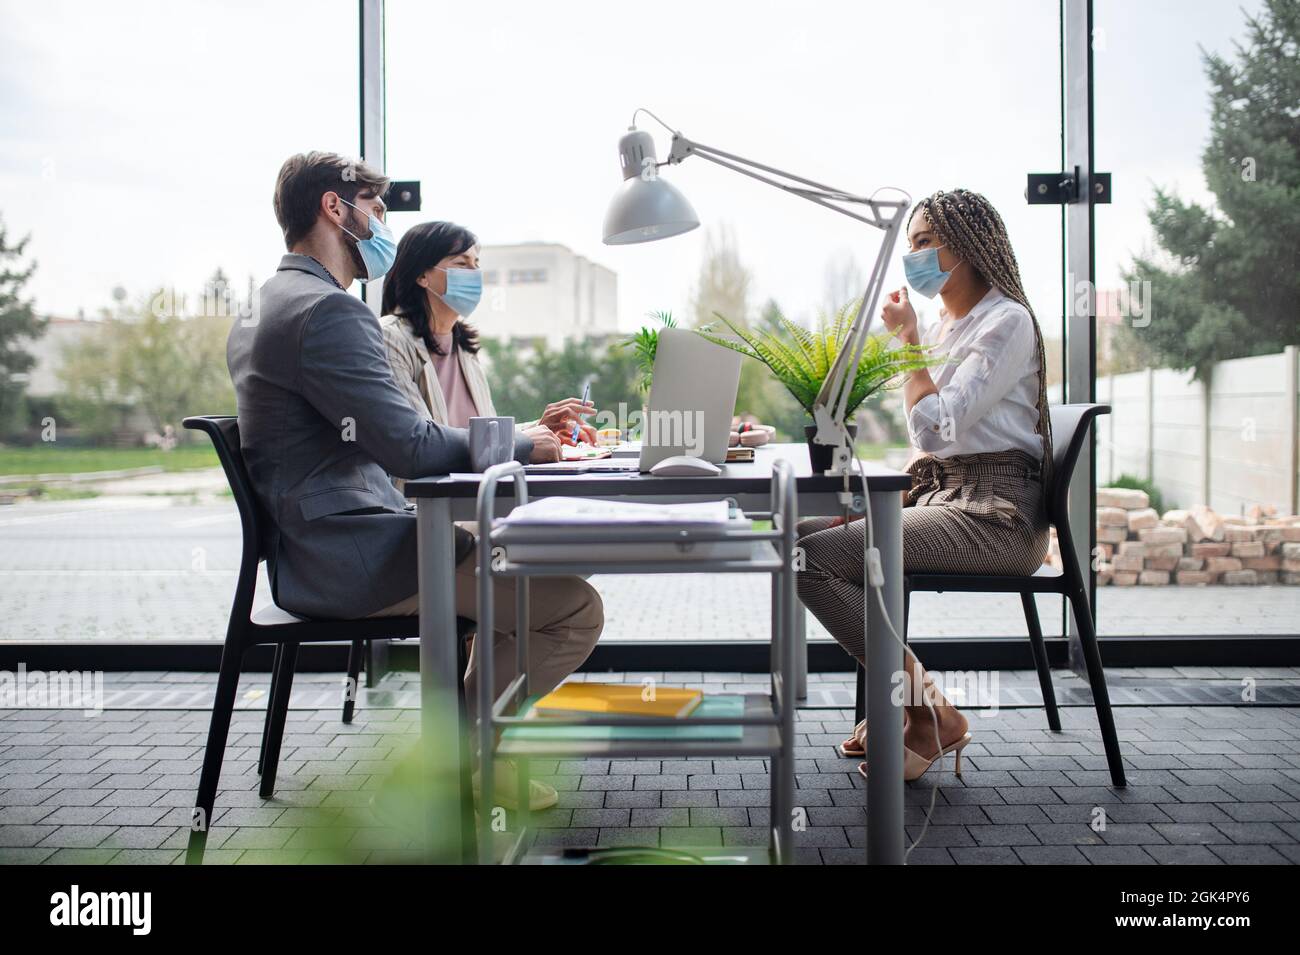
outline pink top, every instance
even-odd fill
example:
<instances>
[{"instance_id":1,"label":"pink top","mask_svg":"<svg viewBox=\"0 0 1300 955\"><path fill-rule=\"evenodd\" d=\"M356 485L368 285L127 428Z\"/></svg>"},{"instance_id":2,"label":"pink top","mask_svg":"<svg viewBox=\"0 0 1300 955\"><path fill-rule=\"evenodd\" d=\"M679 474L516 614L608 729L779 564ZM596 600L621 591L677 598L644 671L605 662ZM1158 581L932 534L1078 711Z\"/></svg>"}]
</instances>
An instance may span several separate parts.
<instances>
[{"instance_id":1,"label":"pink top","mask_svg":"<svg viewBox=\"0 0 1300 955\"><path fill-rule=\"evenodd\" d=\"M445 400L448 415L446 425L458 428L467 428L471 417L479 415L460 365L459 356L453 342L453 333L442 335L434 333L432 337L444 354L436 354L430 349L431 362Z\"/></svg>"}]
</instances>

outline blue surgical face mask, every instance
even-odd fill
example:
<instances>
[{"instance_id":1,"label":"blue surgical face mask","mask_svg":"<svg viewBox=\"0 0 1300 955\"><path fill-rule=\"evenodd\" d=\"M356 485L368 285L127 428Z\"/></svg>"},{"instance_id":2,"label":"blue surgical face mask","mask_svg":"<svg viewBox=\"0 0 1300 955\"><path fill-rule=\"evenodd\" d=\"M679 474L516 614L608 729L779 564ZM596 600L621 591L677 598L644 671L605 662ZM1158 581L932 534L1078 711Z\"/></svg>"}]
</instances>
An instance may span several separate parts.
<instances>
[{"instance_id":1,"label":"blue surgical face mask","mask_svg":"<svg viewBox=\"0 0 1300 955\"><path fill-rule=\"evenodd\" d=\"M357 236L346 228L342 230L356 240L358 249L366 270L366 275L361 278L366 281L380 278L390 270L395 260L397 247L390 229L384 222L373 215L369 215L368 222L370 236L364 239ZM340 197L341 201L360 212L360 208Z\"/></svg>"},{"instance_id":2,"label":"blue surgical face mask","mask_svg":"<svg viewBox=\"0 0 1300 955\"><path fill-rule=\"evenodd\" d=\"M482 290L482 273L478 269L444 268L437 269L446 273L446 291L442 294L434 292L440 299L461 317L468 317L475 309L481 300Z\"/></svg>"},{"instance_id":3,"label":"blue surgical face mask","mask_svg":"<svg viewBox=\"0 0 1300 955\"><path fill-rule=\"evenodd\" d=\"M940 245L904 255L903 260L906 280L915 291L927 298L932 298L942 290L952 272L941 270L937 252Z\"/></svg>"}]
</instances>

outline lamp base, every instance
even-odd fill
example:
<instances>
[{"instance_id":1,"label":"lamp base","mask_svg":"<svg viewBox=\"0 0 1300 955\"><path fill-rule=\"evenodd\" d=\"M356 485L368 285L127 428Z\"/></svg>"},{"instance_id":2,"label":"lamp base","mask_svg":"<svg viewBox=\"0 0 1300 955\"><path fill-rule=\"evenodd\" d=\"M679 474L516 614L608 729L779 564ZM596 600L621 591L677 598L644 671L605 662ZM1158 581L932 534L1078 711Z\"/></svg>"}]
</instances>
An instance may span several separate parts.
<instances>
[{"instance_id":1,"label":"lamp base","mask_svg":"<svg viewBox=\"0 0 1300 955\"><path fill-rule=\"evenodd\" d=\"M809 454L811 468L814 473L843 473L850 470L848 462L844 463L843 471L836 469L835 452L842 449L842 445L818 444L815 439L818 431L816 423L804 427ZM856 439L857 429L856 423L844 426L849 436L850 443Z\"/></svg>"}]
</instances>

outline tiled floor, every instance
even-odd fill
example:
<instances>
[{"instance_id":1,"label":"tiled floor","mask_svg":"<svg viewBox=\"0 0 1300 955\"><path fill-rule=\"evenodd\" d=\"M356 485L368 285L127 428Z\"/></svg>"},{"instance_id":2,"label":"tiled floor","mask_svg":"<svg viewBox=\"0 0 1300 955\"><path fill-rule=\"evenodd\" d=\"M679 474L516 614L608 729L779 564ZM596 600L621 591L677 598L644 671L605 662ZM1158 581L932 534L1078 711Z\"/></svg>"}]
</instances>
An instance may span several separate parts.
<instances>
[{"instance_id":1,"label":"tiled floor","mask_svg":"<svg viewBox=\"0 0 1300 955\"><path fill-rule=\"evenodd\" d=\"M1062 709L1063 733L1051 734L1038 708L972 711L973 744L967 749L963 779L933 772L907 790L909 838L919 837L935 783L940 784L928 831L910 858L913 863L1280 863L1300 861L1300 708L1243 706L1119 707L1116 712L1129 775L1126 790L1111 789L1092 710L1081 706ZM208 719L205 709L112 709L91 717L69 710L0 710L0 863L179 862L182 856ZM247 680L232 730L208 853L210 862L403 861L416 858L406 837L380 820L369 804L414 741L417 710L360 704L354 725L342 725L337 708L291 709L276 798L258 799L255 772L265 677ZM553 844L761 845L766 839L767 773L763 760L598 761L544 764L560 792L560 807L542 816L540 841ZM837 758L831 747L849 730L849 710L803 710L799 716L797 804L806 811L807 828L796 835L801 863L851 863L863 860L863 792L852 762ZM207 674L110 674L110 684L156 683L160 697L179 686L211 685ZM762 675L691 674L684 677L718 687L763 680ZM334 675L301 675L302 700L320 699ZM1226 674L1182 671L1169 677L1212 679ZM1112 680L1142 680L1139 672L1113 670ZM1007 684L1032 679L1023 673L1002 673ZM1272 675L1294 683L1293 670Z\"/></svg>"}]
</instances>

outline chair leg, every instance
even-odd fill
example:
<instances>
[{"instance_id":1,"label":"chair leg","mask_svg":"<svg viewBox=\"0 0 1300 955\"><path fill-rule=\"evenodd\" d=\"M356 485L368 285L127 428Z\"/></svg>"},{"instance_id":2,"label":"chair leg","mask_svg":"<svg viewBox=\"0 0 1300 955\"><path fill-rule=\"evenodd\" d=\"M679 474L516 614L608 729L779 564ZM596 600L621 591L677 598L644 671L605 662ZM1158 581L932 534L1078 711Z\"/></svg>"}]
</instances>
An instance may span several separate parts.
<instances>
[{"instance_id":1,"label":"chair leg","mask_svg":"<svg viewBox=\"0 0 1300 955\"><path fill-rule=\"evenodd\" d=\"M227 642L223 649L208 735L187 848L186 864L201 864L212 819L216 794L237 691L244 648Z\"/></svg>"},{"instance_id":2,"label":"chair leg","mask_svg":"<svg viewBox=\"0 0 1300 955\"><path fill-rule=\"evenodd\" d=\"M359 690L359 678L361 662L365 649L365 642L361 640L353 640L349 652L342 716L342 722L349 725L352 721L354 712L355 698Z\"/></svg>"},{"instance_id":3,"label":"chair leg","mask_svg":"<svg viewBox=\"0 0 1300 955\"><path fill-rule=\"evenodd\" d=\"M1113 785L1120 788L1126 785L1125 774L1094 626L1083 589L1078 587L1070 595L1071 604L1079 634L1089 680Z\"/></svg>"},{"instance_id":4,"label":"chair leg","mask_svg":"<svg viewBox=\"0 0 1300 955\"><path fill-rule=\"evenodd\" d=\"M1037 671L1050 730L1060 733L1061 727L1051 674L1039 617L1033 592L1022 591L1020 595L1029 635L1034 663Z\"/></svg>"},{"instance_id":5,"label":"chair leg","mask_svg":"<svg viewBox=\"0 0 1300 955\"><path fill-rule=\"evenodd\" d=\"M263 731L260 747L257 768L257 772L260 777L263 770L265 760L266 746L272 714L272 703L276 694L277 681L284 649L284 644L277 644L275 647L271 671L270 687L268 692Z\"/></svg>"},{"instance_id":6,"label":"chair leg","mask_svg":"<svg viewBox=\"0 0 1300 955\"><path fill-rule=\"evenodd\" d=\"M282 645L283 652L277 669L275 694L269 702L270 717L263 742L264 757L259 794L261 798L267 799L273 796L279 758L298 653L298 642L289 642Z\"/></svg>"}]
</instances>

